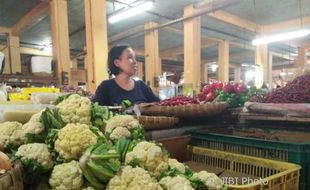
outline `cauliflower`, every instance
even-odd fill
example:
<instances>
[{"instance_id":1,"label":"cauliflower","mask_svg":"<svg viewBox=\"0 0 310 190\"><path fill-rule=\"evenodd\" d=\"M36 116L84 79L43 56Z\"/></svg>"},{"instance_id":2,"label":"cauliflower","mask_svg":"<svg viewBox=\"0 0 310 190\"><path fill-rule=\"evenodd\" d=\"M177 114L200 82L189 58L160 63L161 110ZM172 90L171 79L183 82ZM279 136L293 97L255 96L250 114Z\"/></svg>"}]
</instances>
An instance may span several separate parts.
<instances>
[{"instance_id":1,"label":"cauliflower","mask_svg":"<svg viewBox=\"0 0 310 190\"><path fill-rule=\"evenodd\" d=\"M34 134L38 134L44 130L44 126L43 125L40 121L40 116L41 118L42 111L37 113L33 115L32 115L31 119L25 124L23 125L22 130L24 134L30 133Z\"/></svg>"},{"instance_id":2,"label":"cauliflower","mask_svg":"<svg viewBox=\"0 0 310 190\"><path fill-rule=\"evenodd\" d=\"M181 173L184 174L186 170L186 168L184 164L179 162L175 159L170 159L169 157L168 162L168 164L171 169L175 169Z\"/></svg>"},{"instance_id":3,"label":"cauliflower","mask_svg":"<svg viewBox=\"0 0 310 190\"><path fill-rule=\"evenodd\" d=\"M49 184L50 184L53 190L77 190L82 189L83 181L83 174L78 162L73 160L71 162L58 165L54 167L49 180Z\"/></svg>"},{"instance_id":4,"label":"cauliflower","mask_svg":"<svg viewBox=\"0 0 310 190\"><path fill-rule=\"evenodd\" d=\"M127 153L126 156L125 163L128 164L138 165L139 166L146 169L150 174L151 176L155 177L159 177L160 174L168 169L168 156L167 154L163 152L162 148L157 145L154 143L149 142L145 141L142 141L136 145L132 151Z\"/></svg>"},{"instance_id":5,"label":"cauliflower","mask_svg":"<svg viewBox=\"0 0 310 190\"><path fill-rule=\"evenodd\" d=\"M107 186L106 190L158 190L162 190L162 188L157 182L157 181L150 176L147 171L139 167L133 168L130 166L124 166L119 172L119 173L110 180Z\"/></svg>"},{"instance_id":6,"label":"cauliflower","mask_svg":"<svg viewBox=\"0 0 310 190\"><path fill-rule=\"evenodd\" d=\"M137 139L142 138L144 137L143 133L143 129L138 120L136 120L133 116L127 115L117 115L108 120L105 129L105 134L111 138L109 139L116 140L121 138L121 137Z\"/></svg>"},{"instance_id":7,"label":"cauliflower","mask_svg":"<svg viewBox=\"0 0 310 190\"><path fill-rule=\"evenodd\" d=\"M32 144L28 144L22 145L20 146L15 154L18 158L19 156L21 160L24 164L25 163L29 161L35 161L41 166L45 169L49 169L53 167L53 163L51 154L49 153L47 145L42 143L30 143Z\"/></svg>"},{"instance_id":8,"label":"cauliflower","mask_svg":"<svg viewBox=\"0 0 310 190\"><path fill-rule=\"evenodd\" d=\"M23 141L24 143L27 142L26 135L27 134L37 134L41 133L44 129L44 125L40 122L40 118L42 113L42 111L33 115L30 120L26 123L20 128L19 129L14 131L11 137L17 141Z\"/></svg>"},{"instance_id":9,"label":"cauliflower","mask_svg":"<svg viewBox=\"0 0 310 190\"><path fill-rule=\"evenodd\" d=\"M90 130L88 125L82 124L67 124L64 128L60 129L58 133L58 137L55 143L55 149L59 154L60 156L66 160L71 160L73 159L78 160L82 155L85 150L91 145L96 143L97 141L97 136Z\"/></svg>"},{"instance_id":10,"label":"cauliflower","mask_svg":"<svg viewBox=\"0 0 310 190\"><path fill-rule=\"evenodd\" d=\"M194 189L191 185L190 181L184 177L182 176L178 176L170 177L172 176L168 176L163 178L159 181L160 186L161 184L163 188L167 190L194 190Z\"/></svg>"},{"instance_id":11,"label":"cauliflower","mask_svg":"<svg viewBox=\"0 0 310 190\"><path fill-rule=\"evenodd\" d=\"M73 94L68 97L68 98L64 100L55 107L59 109L59 110L62 120L66 123L73 123L90 124L91 118L91 101L86 97L82 97L77 94Z\"/></svg>"},{"instance_id":12,"label":"cauliflower","mask_svg":"<svg viewBox=\"0 0 310 190\"><path fill-rule=\"evenodd\" d=\"M195 173L193 174L192 178L197 178L202 181L207 188L211 190L221 190L223 188L224 184L224 183L218 176L213 173L209 173L206 171L201 171L197 173Z\"/></svg>"},{"instance_id":13,"label":"cauliflower","mask_svg":"<svg viewBox=\"0 0 310 190\"><path fill-rule=\"evenodd\" d=\"M0 144L4 146L5 147L10 144L19 145L21 144L21 139L19 136L13 135L15 132L16 131L20 131L22 127L22 124L18 122L5 122L0 124Z\"/></svg>"}]
</instances>

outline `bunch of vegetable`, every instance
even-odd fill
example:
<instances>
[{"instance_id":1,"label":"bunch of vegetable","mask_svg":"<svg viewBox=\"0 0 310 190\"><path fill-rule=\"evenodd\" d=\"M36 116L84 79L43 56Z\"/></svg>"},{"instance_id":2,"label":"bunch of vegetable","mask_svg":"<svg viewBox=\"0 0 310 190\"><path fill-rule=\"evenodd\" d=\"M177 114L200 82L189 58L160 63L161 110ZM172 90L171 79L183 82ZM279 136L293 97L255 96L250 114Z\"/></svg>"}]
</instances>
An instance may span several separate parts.
<instances>
[{"instance_id":1,"label":"bunch of vegetable","mask_svg":"<svg viewBox=\"0 0 310 190\"><path fill-rule=\"evenodd\" d=\"M216 82L205 85L201 93L197 96L199 100L200 101L204 102L219 101L224 101L228 103L229 107L239 107L243 106L245 102L249 100L249 98L255 95L260 96L262 95L262 91L257 89L253 87L247 89L244 83L227 83Z\"/></svg>"},{"instance_id":2,"label":"bunch of vegetable","mask_svg":"<svg viewBox=\"0 0 310 190\"><path fill-rule=\"evenodd\" d=\"M33 116L28 124L10 123L0 124L0 131L5 135L1 140L3 144L9 144L16 141L17 150L13 157L14 162L19 161L24 165L24 177L27 189L33 189L39 186L51 188L57 190L93 190L98 189L117 190L140 189L146 190L203 189L224 189L223 182L214 175L203 177L192 172L190 168L174 159L170 159L168 153L161 145L154 142L149 142L144 140L143 126L134 118L128 115L117 115L112 118L107 108L88 102L89 100L77 95L69 95L61 99L54 109L46 109ZM17 142L13 134L17 131L22 131L20 137ZM70 109L70 113L65 110L65 106L74 106L76 110ZM8 130L8 126L12 127L12 130Z\"/></svg>"},{"instance_id":3,"label":"bunch of vegetable","mask_svg":"<svg viewBox=\"0 0 310 190\"><path fill-rule=\"evenodd\" d=\"M196 98L192 98L184 96L178 96L174 97L160 101L160 103L159 104L163 106L173 106L184 105L195 104L199 104L199 102Z\"/></svg>"},{"instance_id":4,"label":"bunch of vegetable","mask_svg":"<svg viewBox=\"0 0 310 190\"><path fill-rule=\"evenodd\" d=\"M310 75L304 75L296 78L292 81L288 83L285 87L277 89L267 94L266 96L262 98L258 96L255 96L249 100L253 102L270 103L310 103Z\"/></svg>"}]
</instances>

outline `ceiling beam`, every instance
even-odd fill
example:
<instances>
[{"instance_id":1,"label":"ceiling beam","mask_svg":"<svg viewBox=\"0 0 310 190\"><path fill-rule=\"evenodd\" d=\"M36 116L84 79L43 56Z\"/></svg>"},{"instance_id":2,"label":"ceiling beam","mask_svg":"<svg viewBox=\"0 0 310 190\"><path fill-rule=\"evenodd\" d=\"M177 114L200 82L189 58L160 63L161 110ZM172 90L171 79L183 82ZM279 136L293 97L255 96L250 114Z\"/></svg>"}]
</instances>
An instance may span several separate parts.
<instances>
[{"instance_id":1,"label":"ceiling beam","mask_svg":"<svg viewBox=\"0 0 310 190\"><path fill-rule=\"evenodd\" d=\"M10 32L10 28L4 27L0 27L0 34L3 33L3 34L8 33Z\"/></svg>"},{"instance_id":2,"label":"ceiling beam","mask_svg":"<svg viewBox=\"0 0 310 190\"><path fill-rule=\"evenodd\" d=\"M27 27L38 22L49 13L49 2L46 2L42 1L38 4L19 20L11 29L11 34L15 36L17 36Z\"/></svg>"},{"instance_id":3,"label":"ceiling beam","mask_svg":"<svg viewBox=\"0 0 310 190\"><path fill-rule=\"evenodd\" d=\"M36 49L34 48L24 47L20 47L20 53L23 54L35 55L42 56L52 56L52 51L48 51Z\"/></svg>"},{"instance_id":4,"label":"ceiling beam","mask_svg":"<svg viewBox=\"0 0 310 190\"><path fill-rule=\"evenodd\" d=\"M219 11L212 12L207 15L210 16L216 19L229 24L240 27L241 28L245 29L252 32L260 32L260 26L250 21L239 17L230 13L221 10L217 10Z\"/></svg>"},{"instance_id":5,"label":"ceiling beam","mask_svg":"<svg viewBox=\"0 0 310 190\"><path fill-rule=\"evenodd\" d=\"M166 58L173 57L177 55L184 54L184 46L182 46L178 47L170 48L161 52L160 53L160 57L162 58ZM212 40L206 39L202 39L201 44L201 48L207 48L212 46L217 45L217 42L215 42Z\"/></svg>"},{"instance_id":6,"label":"ceiling beam","mask_svg":"<svg viewBox=\"0 0 310 190\"><path fill-rule=\"evenodd\" d=\"M289 29L294 28L301 28L301 19L299 18L295 19L293 19L281 22L274 23L266 25L263 25L261 26L262 32L263 33L265 34L272 33ZM310 16L306 16L302 18L303 26L309 26L310 24Z\"/></svg>"},{"instance_id":7,"label":"ceiling beam","mask_svg":"<svg viewBox=\"0 0 310 190\"><path fill-rule=\"evenodd\" d=\"M113 44L120 40L130 37L134 35L136 36L140 36L144 34L144 33L140 31L142 30L143 32L144 28L144 24L142 24L137 26L130 28L132 29L126 30L124 31L113 35L108 37L108 42L109 44Z\"/></svg>"}]
</instances>

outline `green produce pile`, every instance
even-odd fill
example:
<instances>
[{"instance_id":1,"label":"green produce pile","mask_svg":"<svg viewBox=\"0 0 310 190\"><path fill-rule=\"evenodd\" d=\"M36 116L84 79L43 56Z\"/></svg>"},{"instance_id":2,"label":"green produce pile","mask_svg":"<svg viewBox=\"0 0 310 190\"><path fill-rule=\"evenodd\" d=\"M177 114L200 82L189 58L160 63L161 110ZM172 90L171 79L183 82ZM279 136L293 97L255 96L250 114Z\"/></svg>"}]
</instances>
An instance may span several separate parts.
<instances>
[{"instance_id":1,"label":"green produce pile","mask_svg":"<svg viewBox=\"0 0 310 190\"><path fill-rule=\"evenodd\" d=\"M155 142L149 142L145 140L143 126L131 115L113 115L106 107L91 103L89 99L76 94L72 94L58 100L54 109L45 109L33 116L28 123L23 125L16 122L6 122L0 124L0 139L0 144L4 146L7 153L13 154L12 161L23 163L25 189L38 189L73 190L93 190L97 189L118 190L136 189L151 190L174 190L185 189L192 190L196 189L200 190L215 189L221 190L228 188L219 177L214 174L203 171L195 173L190 168L174 159L169 158L167 151L159 144Z\"/></svg>"}]
</instances>

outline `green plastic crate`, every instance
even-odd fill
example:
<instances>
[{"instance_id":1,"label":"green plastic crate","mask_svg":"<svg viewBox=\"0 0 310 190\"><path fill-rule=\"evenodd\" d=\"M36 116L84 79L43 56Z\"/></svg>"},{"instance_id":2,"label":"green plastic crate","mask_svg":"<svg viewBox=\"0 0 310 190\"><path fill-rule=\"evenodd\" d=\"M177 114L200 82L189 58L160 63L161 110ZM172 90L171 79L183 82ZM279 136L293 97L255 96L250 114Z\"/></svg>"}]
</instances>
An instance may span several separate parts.
<instances>
[{"instance_id":1,"label":"green plastic crate","mask_svg":"<svg viewBox=\"0 0 310 190\"><path fill-rule=\"evenodd\" d=\"M198 146L212 149L219 150L247 155L275 160L278 160L295 163L301 165L300 189L305 190L309 190L310 188L310 142L301 143L285 142L265 140L253 138L240 137L229 135L210 133L202 131L188 131L191 135L191 140L190 144L194 146Z\"/></svg>"}]
</instances>

